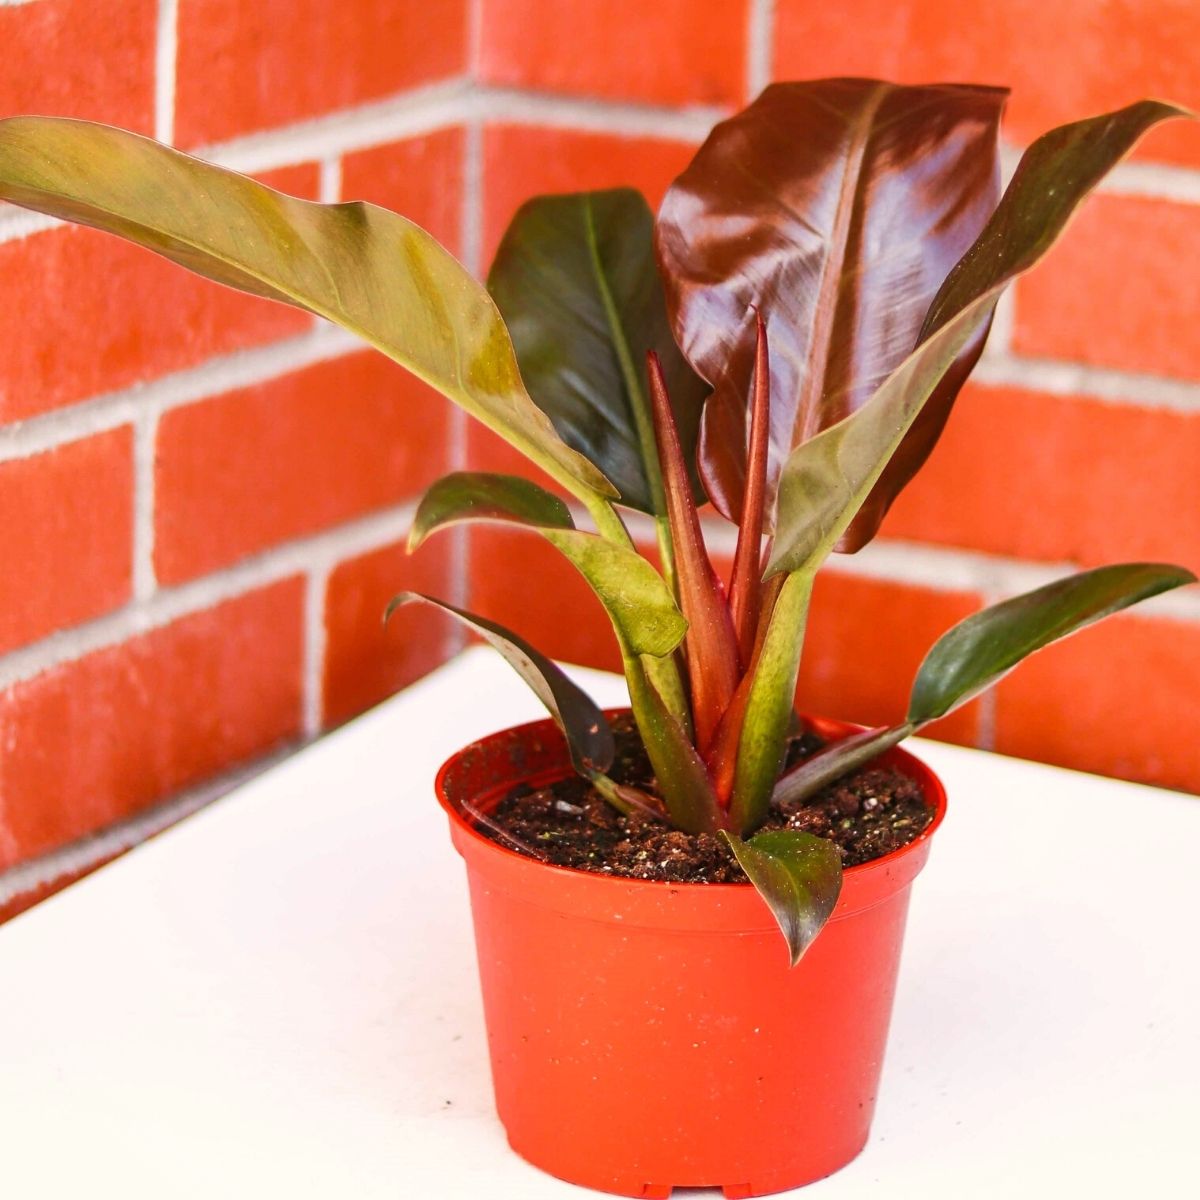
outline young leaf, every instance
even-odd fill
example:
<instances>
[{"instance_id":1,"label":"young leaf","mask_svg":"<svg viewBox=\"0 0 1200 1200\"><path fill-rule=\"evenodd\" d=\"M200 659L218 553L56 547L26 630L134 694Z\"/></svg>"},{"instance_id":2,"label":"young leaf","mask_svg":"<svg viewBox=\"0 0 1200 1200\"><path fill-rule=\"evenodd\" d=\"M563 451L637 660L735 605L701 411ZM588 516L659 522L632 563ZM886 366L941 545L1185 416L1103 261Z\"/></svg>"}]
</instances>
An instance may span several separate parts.
<instances>
[{"instance_id":1,"label":"young leaf","mask_svg":"<svg viewBox=\"0 0 1200 1200\"><path fill-rule=\"evenodd\" d=\"M686 642L696 745L702 756L708 750L721 718L738 683L738 647L728 606L719 580L706 551L674 424L661 367L653 352L648 356L654 424L663 474L672 539L675 548L677 581L681 608L688 623Z\"/></svg>"},{"instance_id":2,"label":"young leaf","mask_svg":"<svg viewBox=\"0 0 1200 1200\"><path fill-rule=\"evenodd\" d=\"M934 644L919 668L911 694L907 721L918 726L951 712L997 682L1026 656L1103 618L1153 596L1196 581L1196 576L1184 568L1161 564L1122 564L1090 570L1058 581L984 609L954 626Z\"/></svg>"},{"instance_id":3,"label":"young leaf","mask_svg":"<svg viewBox=\"0 0 1200 1200\"><path fill-rule=\"evenodd\" d=\"M541 535L563 553L584 577L603 604L624 646L632 653L660 658L671 653L684 638L689 625L679 610L665 582L650 562L630 548L610 542L590 533L576 530L541 529Z\"/></svg>"},{"instance_id":4,"label":"young leaf","mask_svg":"<svg viewBox=\"0 0 1200 1200\"><path fill-rule=\"evenodd\" d=\"M398 594L389 604L384 617L385 623L399 607L416 601L433 606L447 613L476 632L492 645L521 676L545 706L564 733L573 765L579 773L586 776L607 770L616 756L613 736L603 713L586 694L553 663L513 632L484 618L420 593L407 592Z\"/></svg>"},{"instance_id":5,"label":"young leaf","mask_svg":"<svg viewBox=\"0 0 1200 1200\"><path fill-rule=\"evenodd\" d=\"M917 726L907 723L896 727L869 729L830 744L780 778L774 790L773 800L780 804L798 803L819 791L830 783L865 765L915 732Z\"/></svg>"},{"instance_id":6,"label":"young leaf","mask_svg":"<svg viewBox=\"0 0 1200 1200\"><path fill-rule=\"evenodd\" d=\"M525 391L507 329L486 290L431 236L403 217L366 203L322 205L286 196L243 176L196 160L141 136L89 122L42 117L0 119L0 199L114 233L222 284L306 309L349 329L454 401L525 454L576 495L615 494L596 466L566 444Z\"/></svg>"},{"instance_id":7,"label":"young leaf","mask_svg":"<svg viewBox=\"0 0 1200 1200\"><path fill-rule=\"evenodd\" d=\"M912 348L930 302L948 272L983 227L999 195L997 133L1006 93L1000 89L951 85L904 87L861 78L774 84L748 108L716 126L685 172L672 184L660 213L655 237L675 334L689 361L715 388L701 424L701 472L710 496L725 516L739 517L745 488L746 406L756 342L752 304L766 319L772 350L772 431L768 489L771 496L789 450L861 407ZM854 544L868 540L894 494L920 466L984 341L982 324L962 348L960 362L948 371L926 413L854 533Z\"/></svg>"},{"instance_id":8,"label":"young leaf","mask_svg":"<svg viewBox=\"0 0 1200 1200\"><path fill-rule=\"evenodd\" d=\"M767 574L812 568L833 548L867 498L886 465L941 380L989 316L1001 291L1016 277L1033 267L1053 244L1084 197L1150 127L1168 118L1190 115L1179 107L1145 100L1118 111L1051 131L1034 142L1024 155L1001 202L979 238L946 279L926 318L924 339L859 411L791 452L780 479L777 531Z\"/></svg>"},{"instance_id":9,"label":"young leaf","mask_svg":"<svg viewBox=\"0 0 1200 1200\"><path fill-rule=\"evenodd\" d=\"M791 965L797 964L834 910L842 884L841 856L835 843L798 830L781 829L765 831L746 841L726 831L722 832L744 872L771 909L786 939Z\"/></svg>"},{"instance_id":10,"label":"young leaf","mask_svg":"<svg viewBox=\"0 0 1200 1200\"><path fill-rule=\"evenodd\" d=\"M458 523L482 520L493 520L527 524L536 527L575 528L570 511L560 499L533 482L517 476L480 472L455 472L436 481L424 494L414 517L408 540L409 552L416 550L433 531Z\"/></svg>"},{"instance_id":11,"label":"young leaf","mask_svg":"<svg viewBox=\"0 0 1200 1200\"><path fill-rule=\"evenodd\" d=\"M770 426L770 372L766 327L761 315L757 313L756 350L752 397L750 437L747 459L747 481L731 579L730 607L742 668L749 666L761 609L761 559Z\"/></svg>"},{"instance_id":12,"label":"young leaf","mask_svg":"<svg viewBox=\"0 0 1200 1200\"><path fill-rule=\"evenodd\" d=\"M625 671L633 713L655 776L658 790L673 824L678 828L690 833L713 832L719 827L722 813L706 767L680 724L666 706L638 660L626 657Z\"/></svg>"},{"instance_id":13,"label":"young leaf","mask_svg":"<svg viewBox=\"0 0 1200 1200\"><path fill-rule=\"evenodd\" d=\"M641 368L648 351L657 352L666 375L686 461L692 464L701 406L708 389L683 359L672 337L653 251L653 216L644 198L635 189L623 189L537 197L520 207L502 240L488 278L488 287L508 326L527 388L567 443L596 464L619 491L622 504L661 516L667 510Z\"/></svg>"},{"instance_id":14,"label":"young leaf","mask_svg":"<svg viewBox=\"0 0 1200 1200\"><path fill-rule=\"evenodd\" d=\"M574 528L568 508L538 485L513 477L478 473L456 473L435 483L421 500L410 535L409 550L417 548L431 533L460 521L481 521L529 527L555 546L582 575L606 609L622 645L635 655L668 656L681 642L688 626L667 585L650 562L632 548Z\"/></svg>"}]
</instances>

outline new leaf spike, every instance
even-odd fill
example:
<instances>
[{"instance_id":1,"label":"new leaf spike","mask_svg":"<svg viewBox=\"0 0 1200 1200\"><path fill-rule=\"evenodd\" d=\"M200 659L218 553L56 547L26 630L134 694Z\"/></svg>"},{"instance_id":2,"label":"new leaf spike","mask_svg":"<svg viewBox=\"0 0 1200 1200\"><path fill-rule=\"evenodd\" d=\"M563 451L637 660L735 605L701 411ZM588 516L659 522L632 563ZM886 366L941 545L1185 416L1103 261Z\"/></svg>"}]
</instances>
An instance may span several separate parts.
<instances>
[{"instance_id":1,"label":"new leaf spike","mask_svg":"<svg viewBox=\"0 0 1200 1200\"><path fill-rule=\"evenodd\" d=\"M746 486L731 581L730 606L742 667L748 668L753 647L760 609L762 568L761 558L770 428L770 376L766 328L761 312L756 312L757 331L749 449L747 457Z\"/></svg>"},{"instance_id":2,"label":"new leaf spike","mask_svg":"<svg viewBox=\"0 0 1200 1200\"><path fill-rule=\"evenodd\" d=\"M736 636L722 585L707 555L662 371L656 354L647 355L655 432L664 482L668 517L675 549L680 606L689 624L685 640L688 657L692 708L697 750L706 754L739 680L739 663Z\"/></svg>"}]
</instances>

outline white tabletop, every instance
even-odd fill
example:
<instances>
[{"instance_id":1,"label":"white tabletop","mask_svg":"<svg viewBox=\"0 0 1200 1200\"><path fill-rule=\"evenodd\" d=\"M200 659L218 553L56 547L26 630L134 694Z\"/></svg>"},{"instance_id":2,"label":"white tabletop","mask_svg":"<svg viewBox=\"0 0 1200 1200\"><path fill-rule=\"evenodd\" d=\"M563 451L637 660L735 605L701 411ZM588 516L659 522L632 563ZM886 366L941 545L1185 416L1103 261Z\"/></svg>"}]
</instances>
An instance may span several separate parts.
<instances>
[{"instance_id":1,"label":"white tabletop","mask_svg":"<svg viewBox=\"0 0 1200 1200\"><path fill-rule=\"evenodd\" d=\"M7 1197L253 1198L546 1198L589 1194L539 1173L508 1151L492 1106L464 878L430 788L437 765L459 746L488 731L540 715L538 704L492 652L477 649L127 856L0 929L0 1188ZM951 809L915 893L875 1131L864 1155L841 1173L804 1191L811 1198L1191 1197L1200 1194L1200 981L1196 929L1200 911L1200 800L933 743L916 745L947 783ZM620 680L580 670L598 701L619 702Z\"/></svg>"}]
</instances>

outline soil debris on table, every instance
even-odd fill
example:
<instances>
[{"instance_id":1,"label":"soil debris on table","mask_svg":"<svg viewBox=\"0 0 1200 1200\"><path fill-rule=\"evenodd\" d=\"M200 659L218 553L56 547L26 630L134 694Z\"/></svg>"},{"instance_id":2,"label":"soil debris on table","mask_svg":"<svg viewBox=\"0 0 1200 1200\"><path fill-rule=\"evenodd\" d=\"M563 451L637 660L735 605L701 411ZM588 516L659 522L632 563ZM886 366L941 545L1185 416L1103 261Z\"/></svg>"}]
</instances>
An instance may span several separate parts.
<instances>
[{"instance_id":1,"label":"soil debris on table","mask_svg":"<svg viewBox=\"0 0 1200 1200\"><path fill-rule=\"evenodd\" d=\"M619 814L582 777L570 776L538 789L521 786L510 792L479 827L481 833L504 845L554 865L644 880L702 883L746 882L746 878L723 839L713 834L686 834L648 816ZM927 827L933 816L917 783L893 768L867 768L836 781L805 802L783 806L773 805L763 829L795 828L832 840L841 850L844 867L866 862L907 845ZM653 773L630 716L612 722L618 753L609 774L619 782L653 792ZM787 753L789 767L818 751L826 743L812 732L794 738Z\"/></svg>"}]
</instances>

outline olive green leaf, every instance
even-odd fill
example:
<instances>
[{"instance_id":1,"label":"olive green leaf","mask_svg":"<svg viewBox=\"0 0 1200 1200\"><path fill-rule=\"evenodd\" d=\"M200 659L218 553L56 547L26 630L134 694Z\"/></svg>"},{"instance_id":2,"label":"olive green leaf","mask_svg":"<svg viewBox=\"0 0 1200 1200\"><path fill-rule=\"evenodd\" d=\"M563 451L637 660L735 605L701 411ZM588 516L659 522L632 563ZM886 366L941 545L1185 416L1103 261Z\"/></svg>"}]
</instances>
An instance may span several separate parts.
<instances>
[{"instance_id":1,"label":"olive green leaf","mask_svg":"<svg viewBox=\"0 0 1200 1200\"><path fill-rule=\"evenodd\" d=\"M771 909L786 939L792 967L798 963L834 910L842 884L841 855L835 843L798 830L782 829L765 831L746 841L729 832L721 831L744 872Z\"/></svg>"},{"instance_id":2,"label":"olive green leaf","mask_svg":"<svg viewBox=\"0 0 1200 1200\"><path fill-rule=\"evenodd\" d=\"M959 708L991 686L1031 654L1110 615L1159 594L1198 581L1193 573L1181 567L1163 564L1135 563L1102 567L1071 576L984 609L954 626L936 642L924 659L914 680L906 722L891 727L867 730L828 746L778 780L773 799L779 803L799 803L836 779L864 765L931 722Z\"/></svg>"},{"instance_id":3,"label":"olive green leaf","mask_svg":"<svg viewBox=\"0 0 1200 1200\"><path fill-rule=\"evenodd\" d=\"M1000 203L975 243L954 267L932 303L922 331L923 340L857 412L796 448L785 462L780 482L777 535L766 574L794 571L820 563L845 532L927 400L964 347L989 318L1000 292L1014 279L1037 264L1061 233L1081 201L1148 129L1165 119L1190 115L1184 109L1154 101L1143 101L1118 111L1056 129L1040 137L1026 151Z\"/></svg>"},{"instance_id":4,"label":"olive green leaf","mask_svg":"<svg viewBox=\"0 0 1200 1200\"><path fill-rule=\"evenodd\" d=\"M424 494L414 517L407 544L410 551L417 549L431 533L444 527L464 522L492 520L526 524L536 527L575 528L570 511L560 499L535 483L518 476L481 472L456 472L438 479Z\"/></svg>"},{"instance_id":5,"label":"olive green leaf","mask_svg":"<svg viewBox=\"0 0 1200 1200\"><path fill-rule=\"evenodd\" d=\"M564 733L573 765L580 774L586 775L607 770L616 755L613 736L601 709L551 661L510 630L489 620L429 596L414 592L405 592L397 595L388 605L384 619L388 620L399 607L416 602L433 606L447 613L477 633L493 646L524 680L545 706Z\"/></svg>"},{"instance_id":6,"label":"olive green leaf","mask_svg":"<svg viewBox=\"0 0 1200 1200\"><path fill-rule=\"evenodd\" d=\"M671 653L681 643L688 626L663 578L649 561L632 549L583 531L544 528L537 531L568 558L592 588L606 609L622 644L630 653L660 658Z\"/></svg>"},{"instance_id":7,"label":"olive green leaf","mask_svg":"<svg viewBox=\"0 0 1200 1200\"><path fill-rule=\"evenodd\" d=\"M644 198L635 189L619 189L532 198L518 210L500 245L488 279L489 289L509 328L523 377L533 397L566 442L598 466L619 491L622 504L661 516L666 511L647 400L644 369L648 350L657 352L664 370L688 464L694 464L694 449L702 402L708 388L683 360L670 331L662 288L653 253L653 216Z\"/></svg>"},{"instance_id":8,"label":"olive green leaf","mask_svg":"<svg viewBox=\"0 0 1200 1200\"><path fill-rule=\"evenodd\" d=\"M1097 621L1158 594L1196 581L1196 575L1181 567L1163 564L1137 563L1101 567L1060 580L982 610L954 626L935 643L920 666L912 690L907 720L917 726L949 713L994 684L1030 654Z\"/></svg>"},{"instance_id":9,"label":"olive green leaf","mask_svg":"<svg viewBox=\"0 0 1200 1200\"><path fill-rule=\"evenodd\" d=\"M779 593L753 675L737 753L730 815L732 827L742 833L752 832L765 819L773 790L782 766L793 715L794 697L812 587L812 575L804 571L787 576Z\"/></svg>"},{"instance_id":10,"label":"olive green leaf","mask_svg":"<svg viewBox=\"0 0 1200 1200\"><path fill-rule=\"evenodd\" d=\"M626 655L625 670L632 710L654 773L657 789L673 824L678 828L690 833L715 832L719 823L721 811L708 769L679 721L668 708L641 661Z\"/></svg>"},{"instance_id":11,"label":"olive green leaf","mask_svg":"<svg viewBox=\"0 0 1200 1200\"><path fill-rule=\"evenodd\" d=\"M350 330L450 398L529 457L577 496L613 495L613 488L595 466L565 443L525 391L509 335L489 294L436 240L407 219L367 203L318 204L286 196L241 175L205 163L140 136L89 122L41 117L0 119L0 199L119 235L219 283L309 310Z\"/></svg>"},{"instance_id":12,"label":"olive green leaf","mask_svg":"<svg viewBox=\"0 0 1200 1200\"><path fill-rule=\"evenodd\" d=\"M780 805L800 803L834 781L865 765L915 732L918 727L914 724L906 723L899 726L869 729L830 744L797 766L779 779L774 791L773 800Z\"/></svg>"}]
</instances>

